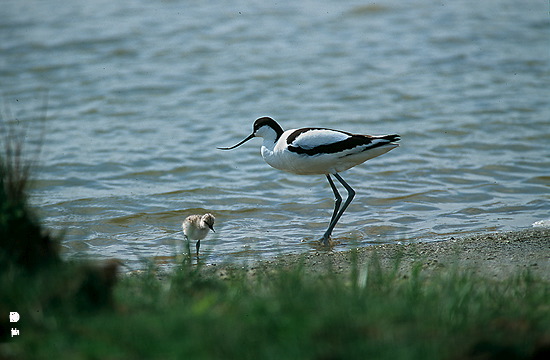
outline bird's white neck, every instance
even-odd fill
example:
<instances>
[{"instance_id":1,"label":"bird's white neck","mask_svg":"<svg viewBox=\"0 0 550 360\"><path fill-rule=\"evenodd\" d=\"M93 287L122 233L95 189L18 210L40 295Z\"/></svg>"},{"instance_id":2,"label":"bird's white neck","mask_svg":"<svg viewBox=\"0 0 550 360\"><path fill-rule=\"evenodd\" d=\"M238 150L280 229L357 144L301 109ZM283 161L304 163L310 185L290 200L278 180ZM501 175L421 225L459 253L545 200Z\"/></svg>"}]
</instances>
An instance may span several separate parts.
<instances>
[{"instance_id":1,"label":"bird's white neck","mask_svg":"<svg viewBox=\"0 0 550 360\"><path fill-rule=\"evenodd\" d=\"M268 150L273 151L276 144L281 134L280 134L274 129L268 126L264 126L257 130L256 135L256 136L264 138L263 139L263 147L267 148Z\"/></svg>"}]
</instances>

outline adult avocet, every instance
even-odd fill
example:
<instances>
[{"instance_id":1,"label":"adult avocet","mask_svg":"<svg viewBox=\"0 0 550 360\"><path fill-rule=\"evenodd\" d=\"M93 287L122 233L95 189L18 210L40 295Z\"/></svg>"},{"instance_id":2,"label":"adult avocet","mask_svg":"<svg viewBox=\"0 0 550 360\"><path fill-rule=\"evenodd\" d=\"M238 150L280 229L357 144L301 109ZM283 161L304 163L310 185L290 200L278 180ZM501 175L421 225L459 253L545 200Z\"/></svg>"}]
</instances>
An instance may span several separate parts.
<instances>
[{"instance_id":1,"label":"adult avocet","mask_svg":"<svg viewBox=\"0 0 550 360\"><path fill-rule=\"evenodd\" d=\"M197 240L196 247L196 252L197 258L199 254L200 241L205 238L210 230L215 232L213 227L215 218L212 214L208 213L204 215L190 215L183 221L182 226L183 232L185 237L188 241L193 240Z\"/></svg>"},{"instance_id":2,"label":"adult avocet","mask_svg":"<svg viewBox=\"0 0 550 360\"><path fill-rule=\"evenodd\" d=\"M321 240L324 245L330 245L330 237L335 226L355 196L355 192L339 173L387 152L399 146L396 142L400 140L400 135L387 135L377 136L352 134L347 132L322 128L303 128L284 131L276 121L269 117L261 117L254 122L252 134L234 146L217 148L223 150L230 150L235 148L255 137L263 137L263 144L261 150L262 156L267 163L274 168L299 175L325 175L335 196L335 207L328 227ZM341 207L342 199L332 179L331 174L344 186L348 193L348 197Z\"/></svg>"}]
</instances>

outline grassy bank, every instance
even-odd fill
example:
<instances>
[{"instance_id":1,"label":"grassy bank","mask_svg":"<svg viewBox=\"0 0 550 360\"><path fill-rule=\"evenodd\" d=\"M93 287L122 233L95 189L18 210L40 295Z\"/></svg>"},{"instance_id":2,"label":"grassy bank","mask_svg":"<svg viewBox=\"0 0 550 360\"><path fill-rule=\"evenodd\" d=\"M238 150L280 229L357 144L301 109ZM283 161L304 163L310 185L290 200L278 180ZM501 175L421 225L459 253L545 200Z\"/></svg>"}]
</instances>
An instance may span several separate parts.
<instances>
[{"instance_id":1,"label":"grassy bank","mask_svg":"<svg viewBox=\"0 0 550 360\"><path fill-rule=\"evenodd\" d=\"M547 283L533 277L527 272L517 274L503 281L488 281L470 273L456 272L452 268L425 277L419 265L404 277L391 269L383 270L375 257L365 268L354 268L349 276L333 275L329 265L324 273L311 276L299 265L290 268L273 266L256 271L254 276L242 269L227 269L224 279L194 266L186 265L159 281L153 269L140 275L123 277L115 288L112 307L82 311L68 299L37 305L31 301L16 306L23 316L20 325L21 335L0 347L0 358L59 359L95 358L108 359L179 359L183 358L258 359L440 359L489 358L510 359L531 358L549 351L550 321L549 289ZM22 291L36 292L40 285L36 286ZM32 298L34 294L23 294L25 298ZM64 286L65 278L56 285Z\"/></svg>"}]
</instances>

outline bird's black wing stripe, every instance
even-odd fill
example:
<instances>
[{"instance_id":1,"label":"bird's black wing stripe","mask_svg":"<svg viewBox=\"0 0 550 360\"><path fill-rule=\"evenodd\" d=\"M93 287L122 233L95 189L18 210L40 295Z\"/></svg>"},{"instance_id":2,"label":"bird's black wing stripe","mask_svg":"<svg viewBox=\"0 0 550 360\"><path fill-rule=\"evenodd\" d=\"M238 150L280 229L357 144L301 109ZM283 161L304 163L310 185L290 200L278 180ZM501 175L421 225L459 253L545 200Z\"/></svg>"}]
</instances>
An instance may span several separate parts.
<instances>
[{"instance_id":1,"label":"bird's black wing stripe","mask_svg":"<svg viewBox=\"0 0 550 360\"><path fill-rule=\"evenodd\" d=\"M298 146L290 145L288 146L288 150L295 153L299 154L303 154L311 156L321 154L325 154L336 153L352 149L356 147L361 146L372 144L372 146L366 149L373 148L387 144L387 142L377 143L372 143L373 138L367 136L357 135L351 135L348 139L341 141L329 144L320 145L313 148L303 148Z\"/></svg>"}]
</instances>

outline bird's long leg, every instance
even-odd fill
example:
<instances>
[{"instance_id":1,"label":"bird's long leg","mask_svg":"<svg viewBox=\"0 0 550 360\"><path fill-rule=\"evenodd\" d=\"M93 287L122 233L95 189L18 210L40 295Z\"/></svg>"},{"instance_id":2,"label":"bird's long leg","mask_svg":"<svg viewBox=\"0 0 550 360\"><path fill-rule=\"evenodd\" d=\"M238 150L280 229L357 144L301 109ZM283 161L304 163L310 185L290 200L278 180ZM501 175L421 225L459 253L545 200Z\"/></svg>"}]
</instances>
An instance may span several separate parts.
<instances>
[{"instance_id":1,"label":"bird's long leg","mask_svg":"<svg viewBox=\"0 0 550 360\"><path fill-rule=\"evenodd\" d=\"M342 199L338 193L336 200L334 213L329 226L322 238L324 245L329 245L330 237L334 228L341 217L353 199L356 193L353 189L337 172L332 175L334 175L337 179L346 189L348 193L348 196L342 207L337 212L337 203L338 207ZM327 174L327 177L336 197L337 192L336 188L333 182ZM338 196L340 198L338 201Z\"/></svg>"},{"instance_id":2,"label":"bird's long leg","mask_svg":"<svg viewBox=\"0 0 550 360\"><path fill-rule=\"evenodd\" d=\"M333 213L330 221L328 229L321 240L322 241L324 245L328 245L330 240L330 236L332 231L333 225L332 225L338 214L342 200L342 198L329 173L325 175L334 194L335 200L335 201Z\"/></svg>"},{"instance_id":3,"label":"bird's long leg","mask_svg":"<svg viewBox=\"0 0 550 360\"><path fill-rule=\"evenodd\" d=\"M186 255L190 257L191 257L190 246L190 240L188 236L186 235L184 235L185 240L184 249L185 251L186 249Z\"/></svg>"},{"instance_id":4,"label":"bird's long leg","mask_svg":"<svg viewBox=\"0 0 550 360\"><path fill-rule=\"evenodd\" d=\"M342 201L342 198L338 191L338 190L329 174L326 174L327 179L330 185L335 197L335 203L333 212L329 225L330 226L336 217Z\"/></svg>"},{"instance_id":5,"label":"bird's long leg","mask_svg":"<svg viewBox=\"0 0 550 360\"><path fill-rule=\"evenodd\" d=\"M196 246L196 256L199 257L200 241L201 240L198 240Z\"/></svg>"}]
</instances>

